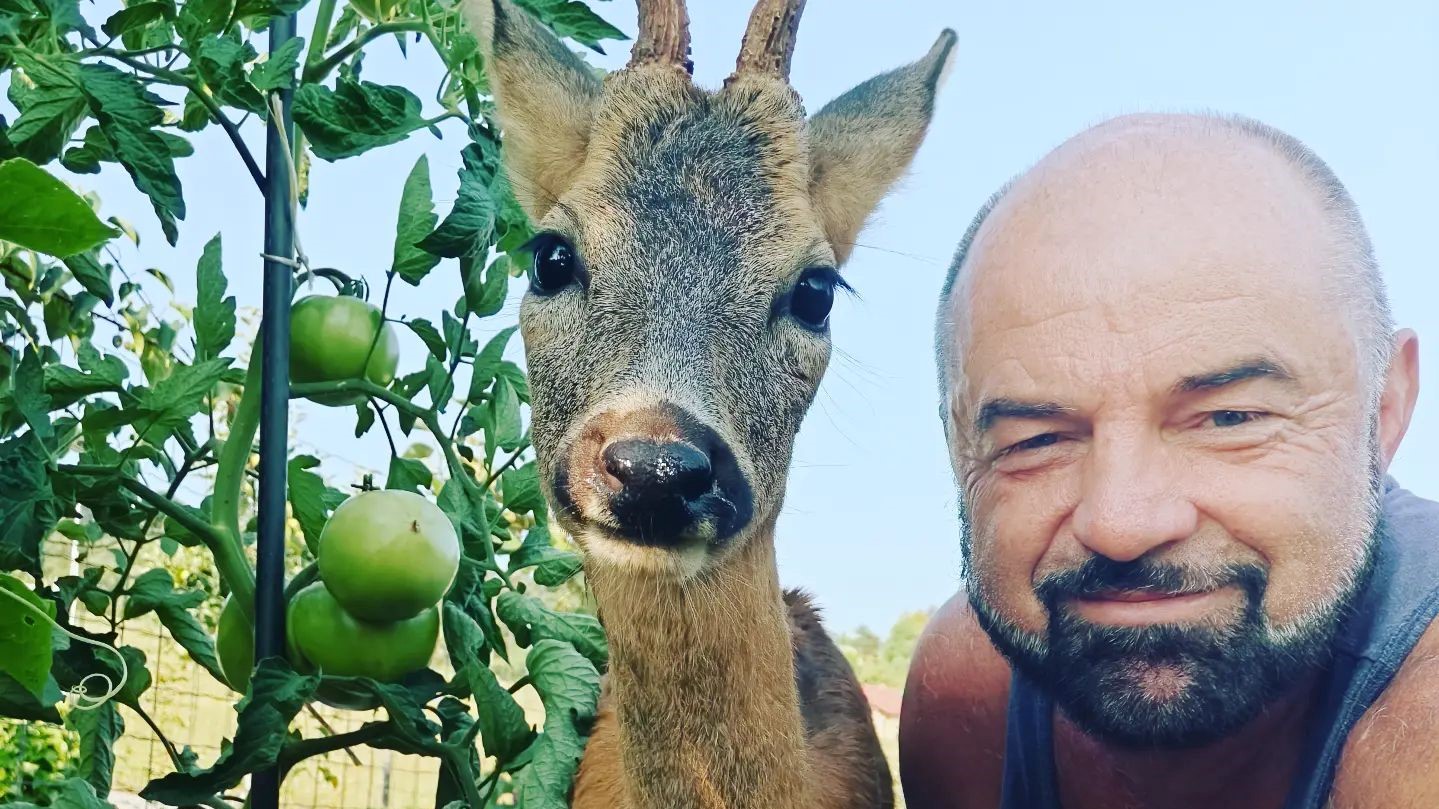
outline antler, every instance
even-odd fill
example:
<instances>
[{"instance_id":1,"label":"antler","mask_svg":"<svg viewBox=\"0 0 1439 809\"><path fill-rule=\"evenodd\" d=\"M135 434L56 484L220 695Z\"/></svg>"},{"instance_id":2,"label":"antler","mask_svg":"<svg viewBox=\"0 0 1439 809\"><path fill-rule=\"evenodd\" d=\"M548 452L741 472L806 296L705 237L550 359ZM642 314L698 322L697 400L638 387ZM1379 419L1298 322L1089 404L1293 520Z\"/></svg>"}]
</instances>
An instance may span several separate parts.
<instances>
[{"instance_id":1,"label":"antler","mask_svg":"<svg viewBox=\"0 0 1439 809\"><path fill-rule=\"evenodd\" d=\"M638 10L638 34L631 53L630 67L645 64L666 64L681 67L688 73L693 74L693 65L689 57L690 43L687 12L684 0L637 0Z\"/></svg>"},{"instance_id":2,"label":"antler","mask_svg":"<svg viewBox=\"0 0 1439 809\"><path fill-rule=\"evenodd\" d=\"M801 14L806 0L758 0L752 14L742 42L733 78L747 72L772 74L787 81Z\"/></svg>"}]
</instances>

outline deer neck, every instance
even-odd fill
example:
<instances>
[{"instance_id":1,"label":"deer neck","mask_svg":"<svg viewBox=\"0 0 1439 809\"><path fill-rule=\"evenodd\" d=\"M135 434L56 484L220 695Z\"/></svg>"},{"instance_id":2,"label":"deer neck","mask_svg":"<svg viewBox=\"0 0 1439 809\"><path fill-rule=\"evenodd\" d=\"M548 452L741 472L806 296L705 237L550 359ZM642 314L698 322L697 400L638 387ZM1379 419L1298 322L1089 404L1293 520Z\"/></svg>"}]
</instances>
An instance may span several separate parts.
<instances>
[{"instance_id":1,"label":"deer neck","mask_svg":"<svg viewBox=\"0 0 1439 809\"><path fill-rule=\"evenodd\" d=\"M609 687L617 717L623 765L631 806L649 809L764 807L778 809L807 806L805 739L795 682L792 643L774 557L773 521L738 551L703 576L684 584L614 571L596 571L590 578L610 643Z\"/></svg>"}]
</instances>

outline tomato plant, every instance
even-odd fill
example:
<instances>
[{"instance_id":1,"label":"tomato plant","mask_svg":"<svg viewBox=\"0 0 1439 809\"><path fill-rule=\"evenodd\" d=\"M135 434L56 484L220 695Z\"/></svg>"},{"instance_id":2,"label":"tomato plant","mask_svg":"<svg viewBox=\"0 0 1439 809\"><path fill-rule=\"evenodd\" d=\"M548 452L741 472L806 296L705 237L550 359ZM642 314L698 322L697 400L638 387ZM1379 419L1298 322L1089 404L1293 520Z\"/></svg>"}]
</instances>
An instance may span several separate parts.
<instances>
[{"instance_id":1,"label":"tomato plant","mask_svg":"<svg viewBox=\"0 0 1439 809\"><path fill-rule=\"evenodd\" d=\"M531 235L503 173L481 57L455 6L431 0L384 0L358 5L329 0L156 0L94 5L71 0L6 0L0 6L0 227L0 688L0 738L49 738L31 728L52 728L67 744L38 781L0 799L88 808L108 805L116 742L132 719L159 734L172 769L144 786L143 797L173 805L217 805L253 774L361 743L441 761L435 807L494 806L506 775L522 807L562 807L594 713L608 648L595 617L559 606L558 594L580 571L578 557L553 538L522 416L529 394L522 368L505 358L514 326L482 341L474 333L501 315L510 279L510 253ZM442 218L436 211L429 163L422 157L405 178L376 176L374 186L399 191L396 219L363 211L369 226L394 226L394 255L372 276L296 268L296 290L318 277L338 280L337 296L308 291L293 303L292 398L324 403L351 422L356 441L383 437L391 457L381 492L334 475L322 453L289 457L287 487L293 515L288 654L253 660L253 460L263 359L231 282L259 283L251 265L227 274L225 257L258 255L262 246L209 240L193 269L154 259L176 245L188 208L176 166L188 159L239 160L262 193L237 188L225 215L261 218L266 178L248 144L261 140L280 92L292 91L296 132L289 155L305 201L311 162L349 160L443 127L463 132L456 202ZM168 739L140 698L158 686L143 651L120 640L127 623L149 617L212 677L236 690L237 727L217 758L205 761ZM359 69L368 48L398 36L432 50L442 68L432 100ZM521 0L528 12L583 47L623 36L577 0ZM354 733L305 737L292 726L302 708L316 701L385 711ZM88 173L124 171L149 209L121 215L83 189ZM452 274L463 293L421 314L390 305L394 284L431 289L436 271ZM261 55L272 16L299 12L311 28L272 54ZM514 697L530 688L547 709L543 728L529 724ZM193 552L204 563L180 577L165 562ZM198 132L224 134L220 152L197 154ZM431 464L400 450L396 435L432 449ZM142 231L163 237L149 240L147 270L134 269ZM176 295L173 280L193 274L193 298ZM502 681L498 660L523 671ZM66 566L46 564L56 549L66 551Z\"/></svg>"}]
</instances>

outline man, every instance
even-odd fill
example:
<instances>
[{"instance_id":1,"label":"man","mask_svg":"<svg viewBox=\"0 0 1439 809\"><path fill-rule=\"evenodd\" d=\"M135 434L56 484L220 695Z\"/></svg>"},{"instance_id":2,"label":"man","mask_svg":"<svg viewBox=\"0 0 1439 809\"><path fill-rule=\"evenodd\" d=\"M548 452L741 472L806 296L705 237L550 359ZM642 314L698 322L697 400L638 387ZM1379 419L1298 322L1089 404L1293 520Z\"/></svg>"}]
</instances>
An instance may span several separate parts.
<instances>
[{"instance_id":1,"label":"man","mask_svg":"<svg viewBox=\"0 0 1439 809\"><path fill-rule=\"evenodd\" d=\"M1214 116L1143 115L1107 121L1062 145L992 198L960 245L939 310L937 345L945 429L961 502L965 588L932 618L918 646L905 694L899 741L903 787L910 808L1091 809L1221 807L1290 809L1439 807L1439 524L1439 506L1402 490L1386 472L1410 421L1418 392L1417 338L1394 328L1366 233L1347 192L1322 162L1294 139L1254 121Z\"/></svg>"}]
</instances>

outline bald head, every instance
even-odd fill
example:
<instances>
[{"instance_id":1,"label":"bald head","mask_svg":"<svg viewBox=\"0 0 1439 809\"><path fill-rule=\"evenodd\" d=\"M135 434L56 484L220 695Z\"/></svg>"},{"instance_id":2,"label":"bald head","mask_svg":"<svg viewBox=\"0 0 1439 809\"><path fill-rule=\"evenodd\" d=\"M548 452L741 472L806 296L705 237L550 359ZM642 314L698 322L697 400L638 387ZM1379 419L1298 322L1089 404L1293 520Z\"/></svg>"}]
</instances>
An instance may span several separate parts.
<instances>
[{"instance_id":1,"label":"bald head","mask_svg":"<svg viewBox=\"0 0 1439 809\"><path fill-rule=\"evenodd\" d=\"M1248 263L1251 273L1271 275L1275 291L1306 288L1322 298L1353 339L1372 402L1387 363L1393 324L1371 244L1353 200L1328 165L1296 139L1267 125L1246 118L1205 115L1151 114L1115 118L1081 133L1052 151L1029 171L1010 180L985 203L961 240L941 294L936 333L936 354L942 402L963 368L962 353L970 302L977 288L992 284L1071 286L1078 297L1096 282L1125 282L1112 276L1127 269L1113 250L1129 255L1128 271L1184 273L1227 258ZM1146 267L1141 254L1179 261L1184 267Z\"/></svg>"}]
</instances>

